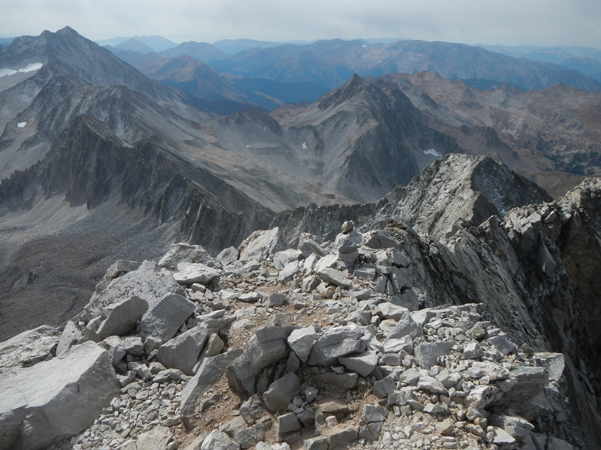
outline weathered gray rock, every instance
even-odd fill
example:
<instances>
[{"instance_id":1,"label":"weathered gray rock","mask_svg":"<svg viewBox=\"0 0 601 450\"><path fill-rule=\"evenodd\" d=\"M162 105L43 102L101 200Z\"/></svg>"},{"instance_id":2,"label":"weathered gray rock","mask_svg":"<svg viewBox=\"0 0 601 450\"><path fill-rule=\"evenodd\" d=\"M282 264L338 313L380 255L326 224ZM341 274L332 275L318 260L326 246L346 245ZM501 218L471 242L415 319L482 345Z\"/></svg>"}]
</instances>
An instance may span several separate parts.
<instances>
[{"instance_id":1,"label":"weathered gray rock","mask_svg":"<svg viewBox=\"0 0 601 450\"><path fill-rule=\"evenodd\" d=\"M239 443L241 449L245 449L253 447L264 439L265 435L271 427L271 422L257 424L246 428L239 429L234 432L232 436L235 441Z\"/></svg>"},{"instance_id":2,"label":"weathered gray rock","mask_svg":"<svg viewBox=\"0 0 601 450\"><path fill-rule=\"evenodd\" d=\"M386 231L380 230L372 231L363 234L363 239L362 244L373 249L380 249L393 248L398 249L399 245Z\"/></svg>"},{"instance_id":3,"label":"weathered gray rock","mask_svg":"<svg viewBox=\"0 0 601 450\"><path fill-rule=\"evenodd\" d=\"M292 432L299 431L301 428L301 424L294 413L287 413L289 414L284 414L277 417L276 426L276 435L281 438L277 440L282 440L285 435Z\"/></svg>"},{"instance_id":4,"label":"weathered gray rock","mask_svg":"<svg viewBox=\"0 0 601 450\"><path fill-rule=\"evenodd\" d=\"M396 295L391 298L391 303L400 306L407 308L410 311L417 311L419 308L419 299L417 295L413 289L407 289L400 295Z\"/></svg>"},{"instance_id":5,"label":"weathered gray rock","mask_svg":"<svg viewBox=\"0 0 601 450\"><path fill-rule=\"evenodd\" d=\"M484 352L480 346L477 342L471 342L467 344L466 344L464 348L463 354L464 358L469 359L476 359L482 357L484 354Z\"/></svg>"},{"instance_id":6,"label":"weathered gray rock","mask_svg":"<svg viewBox=\"0 0 601 450\"><path fill-rule=\"evenodd\" d=\"M389 302L384 302L377 305L377 314L382 317L386 319L392 319L398 322L408 310L407 308L400 306L394 304Z\"/></svg>"},{"instance_id":7,"label":"weathered gray rock","mask_svg":"<svg viewBox=\"0 0 601 450\"><path fill-rule=\"evenodd\" d=\"M368 350L364 352L356 355L341 357L339 359L340 364L344 365L348 370L356 372L365 377L371 373L377 365L378 361L377 353L373 350Z\"/></svg>"},{"instance_id":8,"label":"weathered gray rock","mask_svg":"<svg viewBox=\"0 0 601 450\"><path fill-rule=\"evenodd\" d=\"M436 374L436 379L440 381L445 388L448 389L456 385L462 378L461 374L458 372L449 370L445 368L437 376Z\"/></svg>"},{"instance_id":9,"label":"weathered gray rock","mask_svg":"<svg viewBox=\"0 0 601 450\"><path fill-rule=\"evenodd\" d=\"M319 436L321 437L316 437L305 440L304 443L305 450L328 450L328 439L324 436Z\"/></svg>"},{"instance_id":10,"label":"weathered gray rock","mask_svg":"<svg viewBox=\"0 0 601 450\"><path fill-rule=\"evenodd\" d=\"M175 293L173 294L183 293L182 287L174 280L172 274L151 261L144 261L137 270L132 271L114 280L103 290L94 294L85 309L84 314L88 314L94 317L101 315L108 305L115 303L129 297L136 296L146 301L149 305L149 309L146 314L168 294Z\"/></svg>"},{"instance_id":11,"label":"weathered gray rock","mask_svg":"<svg viewBox=\"0 0 601 450\"><path fill-rule=\"evenodd\" d=\"M76 323L72 321L68 321L62 333L56 348L56 356L61 356L67 351L74 345L82 339L83 335ZM0 361L2 360L2 350L0 350ZM2 344L0 344L1 349ZM0 362L0 366L2 365Z\"/></svg>"},{"instance_id":12,"label":"weathered gray rock","mask_svg":"<svg viewBox=\"0 0 601 450\"><path fill-rule=\"evenodd\" d=\"M212 268L206 265L199 263L180 262L177 267L177 271L173 273L173 277L179 284L186 285L190 285L194 283L198 283L204 285L208 285L219 278L223 272L219 269Z\"/></svg>"},{"instance_id":13,"label":"weathered gray rock","mask_svg":"<svg viewBox=\"0 0 601 450\"><path fill-rule=\"evenodd\" d=\"M352 284L352 280L349 279L347 273L331 268L325 268L318 270L317 274L324 282L333 284L345 288L349 288Z\"/></svg>"},{"instance_id":14,"label":"weathered gray rock","mask_svg":"<svg viewBox=\"0 0 601 450\"><path fill-rule=\"evenodd\" d=\"M196 309L196 305L179 295L173 294L167 294L154 306L148 311L140 324L140 337L145 338L148 336L153 336L158 338L165 342L173 337L184 322Z\"/></svg>"},{"instance_id":15,"label":"weathered gray rock","mask_svg":"<svg viewBox=\"0 0 601 450\"><path fill-rule=\"evenodd\" d=\"M540 353L534 353L534 359L541 365L546 369L549 379L553 381L559 381L563 373L565 366L565 356L561 353L557 353L544 352Z\"/></svg>"},{"instance_id":16,"label":"weathered gray rock","mask_svg":"<svg viewBox=\"0 0 601 450\"><path fill-rule=\"evenodd\" d=\"M329 445L328 450L340 450L344 448L349 444L357 439L358 435L358 429L351 425L342 424L337 426L330 430L330 434L328 438Z\"/></svg>"},{"instance_id":17,"label":"weathered gray rock","mask_svg":"<svg viewBox=\"0 0 601 450\"><path fill-rule=\"evenodd\" d=\"M270 340L263 340L273 335L277 336L276 330L271 331L267 330L262 333L257 330L257 334L251 338L245 352L233 365L228 371L228 381L233 388L239 391L245 390L251 394L255 394L255 383L257 375L268 365L288 357L289 350L284 339L288 338L285 332L281 334L284 338L277 338ZM265 327L268 328L285 328L283 327ZM266 335L260 338L264 334Z\"/></svg>"},{"instance_id":18,"label":"weathered gray rock","mask_svg":"<svg viewBox=\"0 0 601 450\"><path fill-rule=\"evenodd\" d=\"M331 365L340 357L355 353L359 353L364 351L366 346L362 338L362 329L351 326L335 327L330 329L321 337L315 342L312 348L308 362L312 365Z\"/></svg>"},{"instance_id":19,"label":"weathered gray rock","mask_svg":"<svg viewBox=\"0 0 601 450\"><path fill-rule=\"evenodd\" d=\"M409 288L413 286L413 281L408 269L404 268L398 268L393 266L391 269L391 279L394 290L394 294L400 293L404 290Z\"/></svg>"},{"instance_id":20,"label":"weathered gray rock","mask_svg":"<svg viewBox=\"0 0 601 450\"><path fill-rule=\"evenodd\" d=\"M421 368L429 369L437 363L437 359L442 356L447 355L451 353L451 348L457 343L454 341L440 341L440 342L420 344L414 349L415 355Z\"/></svg>"},{"instance_id":21,"label":"weathered gray rock","mask_svg":"<svg viewBox=\"0 0 601 450\"><path fill-rule=\"evenodd\" d=\"M380 398L386 398L392 393L393 393L396 388L396 383L392 376L387 376L375 382L372 390L374 394Z\"/></svg>"},{"instance_id":22,"label":"weathered gray rock","mask_svg":"<svg viewBox=\"0 0 601 450\"><path fill-rule=\"evenodd\" d=\"M301 259L303 255L300 250L290 249L286 249L286 250L278 252L273 255L273 264L274 268L278 270L282 270L288 264L293 262L297 262Z\"/></svg>"},{"instance_id":23,"label":"weathered gray rock","mask_svg":"<svg viewBox=\"0 0 601 450\"><path fill-rule=\"evenodd\" d=\"M176 271L179 263L201 263L210 267L218 267L219 265L217 261L200 245L193 245L185 243L176 243L171 245L171 247L167 253L159 260L158 265L172 271Z\"/></svg>"},{"instance_id":24,"label":"weathered gray rock","mask_svg":"<svg viewBox=\"0 0 601 450\"><path fill-rule=\"evenodd\" d=\"M294 277L294 276L300 269L301 265L299 261L292 261L283 268L278 275L278 280L285 282L291 281Z\"/></svg>"},{"instance_id":25,"label":"weathered gray rock","mask_svg":"<svg viewBox=\"0 0 601 450\"><path fill-rule=\"evenodd\" d=\"M319 244L312 239L308 238L300 239L298 248L302 253L305 258L307 258L311 255L314 254L320 257L325 256L326 252Z\"/></svg>"},{"instance_id":26,"label":"weathered gray rock","mask_svg":"<svg viewBox=\"0 0 601 450\"><path fill-rule=\"evenodd\" d=\"M376 405L372 405L366 404L368 405L364 405L362 412L362 419L366 424L376 422L384 422L388 415L388 411L386 408Z\"/></svg>"},{"instance_id":27,"label":"weathered gray rock","mask_svg":"<svg viewBox=\"0 0 601 450\"><path fill-rule=\"evenodd\" d=\"M291 402L294 396L300 392L301 384L299 379L295 373L288 373L281 378L273 382L263 396L264 402L269 409L274 412L286 410Z\"/></svg>"},{"instance_id":28,"label":"weathered gray rock","mask_svg":"<svg viewBox=\"0 0 601 450\"><path fill-rule=\"evenodd\" d=\"M106 318L100 325L97 331L98 339L101 340L109 336L118 336L126 333L132 330L148 309L148 302L136 296L133 296L110 305L106 308L105 312Z\"/></svg>"},{"instance_id":29,"label":"weathered gray rock","mask_svg":"<svg viewBox=\"0 0 601 450\"><path fill-rule=\"evenodd\" d=\"M240 414L246 422L250 425L254 424L258 420L265 414L266 410L262 401L260 397L257 394L253 395L245 402L240 406Z\"/></svg>"},{"instance_id":30,"label":"weathered gray rock","mask_svg":"<svg viewBox=\"0 0 601 450\"><path fill-rule=\"evenodd\" d=\"M181 393L181 400L180 411L182 422L188 427L196 409L196 404L200 395L216 383L223 375L229 365L242 355L243 351L240 349L234 349L224 353L213 357L205 358L202 363L197 372L187 384Z\"/></svg>"},{"instance_id":31,"label":"weathered gray rock","mask_svg":"<svg viewBox=\"0 0 601 450\"><path fill-rule=\"evenodd\" d=\"M223 250L214 258L224 266L233 263L237 261L239 257L239 253L237 249L233 247L230 247Z\"/></svg>"},{"instance_id":32,"label":"weathered gray rock","mask_svg":"<svg viewBox=\"0 0 601 450\"><path fill-rule=\"evenodd\" d=\"M370 281L375 279L377 272L376 268L371 266L366 265L362 265L364 266L356 267L353 274L356 277L365 279Z\"/></svg>"},{"instance_id":33,"label":"weathered gray rock","mask_svg":"<svg viewBox=\"0 0 601 450\"><path fill-rule=\"evenodd\" d=\"M385 353L400 353L404 351L409 354L413 354L413 343L411 337L408 335L402 338L398 339L397 338L391 339L387 339L384 343L383 348Z\"/></svg>"},{"instance_id":34,"label":"weathered gray rock","mask_svg":"<svg viewBox=\"0 0 601 450\"><path fill-rule=\"evenodd\" d=\"M509 339L509 337L505 334L499 334L488 339L488 342L496 348L500 352L504 355L506 355L516 350L518 348Z\"/></svg>"},{"instance_id":35,"label":"weathered gray rock","mask_svg":"<svg viewBox=\"0 0 601 450\"><path fill-rule=\"evenodd\" d=\"M26 368L13 367L2 369L0 376L2 383L0 396L0 448L19 450L39 448L49 445L53 442L78 434L92 424L102 410L119 391L119 384L108 354L104 349L91 342L86 342L71 349L61 357Z\"/></svg>"},{"instance_id":36,"label":"weathered gray rock","mask_svg":"<svg viewBox=\"0 0 601 450\"><path fill-rule=\"evenodd\" d=\"M110 336L103 341L98 344L107 350L111 359L112 365L116 366L119 361L126 355L126 351L121 340L120 336Z\"/></svg>"},{"instance_id":37,"label":"weathered gray rock","mask_svg":"<svg viewBox=\"0 0 601 450\"><path fill-rule=\"evenodd\" d=\"M417 388L436 394L446 394L447 391L441 381L433 377L426 376L422 376L417 384Z\"/></svg>"},{"instance_id":38,"label":"weathered gray rock","mask_svg":"<svg viewBox=\"0 0 601 450\"><path fill-rule=\"evenodd\" d=\"M243 294L238 297L238 300L247 303L254 303L262 299L264 295L256 291L255 292L251 292Z\"/></svg>"},{"instance_id":39,"label":"weathered gray rock","mask_svg":"<svg viewBox=\"0 0 601 450\"><path fill-rule=\"evenodd\" d=\"M358 378L358 374L353 372L339 374L332 372L326 372L326 373L315 375L311 378L317 383L322 383L338 390L346 390L354 388L357 384Z\"/></svg>"},{"instance_id":40,"label":"weathered gray rock","mask_svg":"<svg viewBox=\"0 0 601 450\"><path fill-rule=\"evenodd\" d=\"M171 439L172 435L169 429L161 426L158 426L145 433L141 434L138 438L136 443L137 447L137 450L165 450L168 444Z\"/></svg>"},{"instance_id":41,"label":"weathered gray rock","mask_svg":"<svg viewBox=\"0 0 601 450\"><path fill-rule=\"evenodd\" d=\"M200 449L203 450L240 450L240 445L234 441L229 438L226 434L220 431L214 430L204 440Z\"/></svg>"},{"instance_id":42,"label":"weathered gray rock","mask_svg":"<svg viewBox=\"0 0 601 450\"><path fill-rule=\"evenodd\" d=\"M307 327L295 330L291 333L287 340L289 345L302 362L307 362L313 345L319 336L313 327Z\"/></svg>"},{"instance_id":43,"label":"weathered gray rock","mask_svg":"<svg viewBox=\"0 0 601 450\"><path fill-rule=\"evenodd\" d=\"M252 233L249 237L242 242L238 249L240 253L240 260L259 260L269 258L279 251L283 251L289 248L289 246L283 234L277 227L270 230L256 231Z\"/></svg>"},{"instance_id":44,"label":"weathered gray rock","mask_svg":"<svg viewBox=\"0 0 601 450\"><path fill-rule=\"evenodd\" d=\"M144 347L143 342L141 338L136 336L129 336L121 338L122 344L127 354L135 356L142 356L144 353Z\"/></svg>"},{"instance_id":45,"label":"weathered gray rock","mask_svg":"<svg viewBox=\"0 0 601 450\"><path fill-rule=\"evenodd\" d=\"M267 308L278 306L279 306L285 303L286 299L286 294L282 293L271 293L265 298L263 302L263 306Z\"/></svg>"},{"instance_id":46,"label":"weathered gray rock","mask_svg":"<svg viewBox=\"0 0 601 450\"><path fill-rule=\"evenodd\" d=\"M34 329L23 332L4 342L0 343L0 368L23 366L25 367L33 365L45 360L53 352L59 341L61 335L58 329L44 325Z\"/></svg>"},{"instance_id":47,"label":"weathered gray rock","mask_svg":"<svg viewBox=\"0 0 601 450\"><path fill-rule=\"evenodd\" d=\"M392 331L388 336L387 340L395 339L399 339L409 335L413 339L423 335L422 327L417 324L413 319L411 313L407 312L400 317L398 323Z\"/></svg>"},{"instance_id":48,"label":"weathered gray rock","mask_svg":"<svg viewBox=\"0 0 601 450\"><path fill-rule=\"evenodd\" d=\"M187 331L168 341L159 348L155 359L166 367L179 369L187 375L193 376L193 370L206 343L210 335L217 330L207 328L208 327L200 325Z\"/></svg>"}]
</instances>

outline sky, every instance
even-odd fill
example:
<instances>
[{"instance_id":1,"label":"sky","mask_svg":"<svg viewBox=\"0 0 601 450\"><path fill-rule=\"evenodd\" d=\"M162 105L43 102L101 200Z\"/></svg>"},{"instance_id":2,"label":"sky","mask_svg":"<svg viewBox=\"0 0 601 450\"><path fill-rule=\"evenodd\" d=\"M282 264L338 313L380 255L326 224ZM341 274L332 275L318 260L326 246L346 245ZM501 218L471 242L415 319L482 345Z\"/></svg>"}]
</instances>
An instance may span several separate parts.
<instances>
[{"instance_id":1,"label":"sky","mask_svg":"<svg viewBox=\"0 0 601 450\"><path fill-rule=\"evenodd\" d=\"M300 1L280 0L0 0L0 37L40 34L43 30L56 31L68 25L89 39L98 40L119 37L160 35L178 43L191 40L209 42L224 39L244 38L277 41L310 40L340 38L345 39L390 37L491 45L536 45L540 46L573 45L601 48L601 0L306 0Z\"/></svg>"}]
</instances>

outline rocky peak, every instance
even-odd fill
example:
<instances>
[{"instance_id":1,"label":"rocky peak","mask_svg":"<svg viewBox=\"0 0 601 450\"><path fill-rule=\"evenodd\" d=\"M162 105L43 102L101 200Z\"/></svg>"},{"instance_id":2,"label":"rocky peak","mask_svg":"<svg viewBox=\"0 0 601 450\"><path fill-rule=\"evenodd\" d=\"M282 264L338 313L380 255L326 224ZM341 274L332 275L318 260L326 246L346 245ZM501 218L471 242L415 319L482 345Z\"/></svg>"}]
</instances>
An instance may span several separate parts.
<instances>
[{"instance_id":1,"label":"rocky peak","mask_svg":"<svg viewBox=\"0 0 601 450\"><path fill-rule=\"evenodd\" d=\"M511 171L504 165L486 157L457 154L450 154L441 160L435 162L423 171L421 176L416 178L406 187L398 187L385 198L388 203L383 212L408 223L417 231L440 238L444 237L446 233L451 233L458 220L475 226L479 225L492 215L502 217L512 208L532 203L538 203L553 200L546 192L535 184Z\"/></svg>"}]
</instances>

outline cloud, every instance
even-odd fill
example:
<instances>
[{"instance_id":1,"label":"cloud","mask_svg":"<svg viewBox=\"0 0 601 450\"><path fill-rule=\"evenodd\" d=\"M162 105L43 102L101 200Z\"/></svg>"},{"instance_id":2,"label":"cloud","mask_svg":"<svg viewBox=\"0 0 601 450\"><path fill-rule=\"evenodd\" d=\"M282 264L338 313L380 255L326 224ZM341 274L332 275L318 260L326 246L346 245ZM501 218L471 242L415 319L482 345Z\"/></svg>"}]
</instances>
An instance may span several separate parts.
<instances>
[{"instance_id":1,"label":"cloud","mask_svg":"<svg viewBox=\"0 0 601 450\"><path fill-rule=\"evenodd\" d=\"M162 0L106 0L102 2L85 0L20 0L19 2L0 0L1 11L0 28L2 35L38 34L45 29L54 31L68 24L86 37L98 39L120 36L147 35L157 34L182 40L212 41L225 38L250 38L266 40L283 40L376 37L391 37L487 44L576 45L598 46L601 41L601 3L597 0L507 0L503 2L486 0L378 0L306 0L302 2L275 0L222 0L218 1Z\"/></svg>"}]
</instances>

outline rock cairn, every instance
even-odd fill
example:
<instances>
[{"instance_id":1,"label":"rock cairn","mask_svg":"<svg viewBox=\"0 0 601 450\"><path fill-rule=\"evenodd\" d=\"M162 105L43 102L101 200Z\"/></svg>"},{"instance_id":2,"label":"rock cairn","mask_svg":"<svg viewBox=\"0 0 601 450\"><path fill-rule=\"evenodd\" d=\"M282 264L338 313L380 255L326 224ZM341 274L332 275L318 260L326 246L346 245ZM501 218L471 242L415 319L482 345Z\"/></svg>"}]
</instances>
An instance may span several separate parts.
<instances>
[{"instance_id":1,"label":"rock cairn","mask_svg":"<svg viewBox=\"0 0 601 450\"><path fill-rule=\"evenodd\" d=\"M423 291L414 282L412 263L396 240L383 230L361 233L348 221L333 242L318 243L310 235L302 235L297 249L291 249L279 229L254 232L237 248L225 249L214 259L202 247L176 243L158 263L119 261L110 267L84 311L59 330L42 326L0 344L0 374L3 386L0 398L0 447L17 449L220 450L255 448L259 450L371 448L420 449L569 449L573 447L548 432L554 421L563 421L567 413L562 353L535 353L526 346L517 348L479 303L423 309Z\"/></svg>"}]
</instances>

